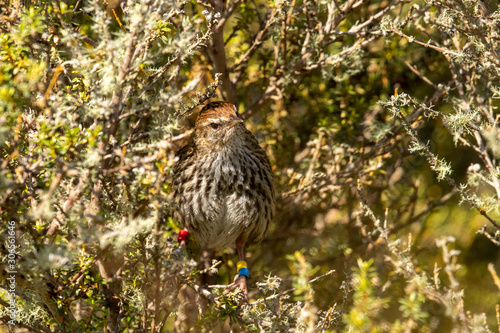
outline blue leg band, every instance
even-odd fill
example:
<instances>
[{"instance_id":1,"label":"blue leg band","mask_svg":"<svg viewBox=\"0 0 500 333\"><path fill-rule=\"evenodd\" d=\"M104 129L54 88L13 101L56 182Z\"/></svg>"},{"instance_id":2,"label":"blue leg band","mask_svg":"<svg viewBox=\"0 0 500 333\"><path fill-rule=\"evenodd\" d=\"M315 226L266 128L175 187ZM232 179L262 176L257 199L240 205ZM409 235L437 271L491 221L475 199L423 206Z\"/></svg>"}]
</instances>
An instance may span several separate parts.
<instances>
[{"instance_id":1,"label":"blue leg band","mask_svg":"<svg viewBox=\"0 0 500 333\"><path fill-rule=\"evenodd\" d=\"M244 275L244 277L245 275L248 280L249 276L249 272L248 268L240 268L238 274L240 276Z\"/></svg>"}]
</instances>

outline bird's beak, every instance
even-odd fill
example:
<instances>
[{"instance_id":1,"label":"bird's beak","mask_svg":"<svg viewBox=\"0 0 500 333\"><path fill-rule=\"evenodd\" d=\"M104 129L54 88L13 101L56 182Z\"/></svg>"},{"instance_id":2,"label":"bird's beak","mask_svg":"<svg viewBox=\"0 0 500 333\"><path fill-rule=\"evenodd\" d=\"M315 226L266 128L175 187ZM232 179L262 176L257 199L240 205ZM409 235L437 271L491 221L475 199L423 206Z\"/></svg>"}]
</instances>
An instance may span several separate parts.
<instances>
[{"instance_id":1,"label":"bird's beak","mask_svg":"<svg viewBox=\"0 0 500 333\"><path fill-rule=\"evenodd\" d=\"M235 119L231 119L228 125L229 127L233 127L239 124L239 123L243 123L243 120L239 118L233 118Z\"/></svg>"}]
</instances>

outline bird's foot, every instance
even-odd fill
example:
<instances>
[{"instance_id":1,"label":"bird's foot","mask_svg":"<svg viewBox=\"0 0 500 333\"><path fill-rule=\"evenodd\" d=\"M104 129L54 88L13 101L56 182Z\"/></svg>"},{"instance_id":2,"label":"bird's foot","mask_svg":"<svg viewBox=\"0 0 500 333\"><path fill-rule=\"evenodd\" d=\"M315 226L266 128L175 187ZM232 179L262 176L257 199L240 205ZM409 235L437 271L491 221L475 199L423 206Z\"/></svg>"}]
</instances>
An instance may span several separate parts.
<instances>
[{"instance_id":1,"label":"bird's foot","mask_svg":"<svg viewBox=\"0 0 500 333\"><path fill-rule=\"evenodd\" d=\"M248 298L247 281L247 277L243 275L238 275L240 276L236 276L234 283L226 289L222 294L226 295L235 290L239 288L242 292L243 296L243 301L248 304Z\"/></svg>"}]
</instances>

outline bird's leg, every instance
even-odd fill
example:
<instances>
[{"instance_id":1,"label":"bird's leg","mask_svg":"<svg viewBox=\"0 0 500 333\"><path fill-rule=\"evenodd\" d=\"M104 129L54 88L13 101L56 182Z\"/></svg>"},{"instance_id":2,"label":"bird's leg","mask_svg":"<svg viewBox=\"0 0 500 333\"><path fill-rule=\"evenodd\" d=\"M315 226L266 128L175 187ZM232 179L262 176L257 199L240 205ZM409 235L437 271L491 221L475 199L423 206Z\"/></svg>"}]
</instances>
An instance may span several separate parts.
<instances>
[{"instance_id":1,"label":"bird's leg","mask_svg":"<svg viewBox=\"0 0 500 333\"><path fill-rule=\"evenodd\" d=\"M245 269L247 269L247 275L241 274L239 265L237 265L238 269L238 273L235 281L234 284L241 289L242 289L245 297L246 299L248 292L247 287L248 271L245 260L244 251L244 247L247 239L247 235L248 234L244 233L243 234L239 236L236 240L236 247L239 259L239 263L244 263Z\"/></svg>"},{"instance_id":2,"label":"bird's leg","mask_svg":"<svg viewBox=\"0 0 500 333\"><path fill-rule=\"evenodd\" d=\"M242 233L236 240L235 244L239 259L238 266L237 264L238 269L238 273L235 278L233 285L232 285L223 292L226 294L236 289L236 288L240 288L243 292L244 300L248 301L247 297L248 295L247 285L248 271L245 260L244 252L244 248L247 238L248 237L246 233ZM240 266L245 266L241 268Z\"/></svg>"},{"instance_id":3,"label":"bird's leg","mask_svg":"<svg viewBox=\"0 0 500 333\"><path fill-rule=\"evenodd\" d=\"M244 248L247 238L247 237L246 233L244 233L237 238L235 243L239 259L239 261L243 261L245 260L244 253Z\"/></svg>"}]
</instances>

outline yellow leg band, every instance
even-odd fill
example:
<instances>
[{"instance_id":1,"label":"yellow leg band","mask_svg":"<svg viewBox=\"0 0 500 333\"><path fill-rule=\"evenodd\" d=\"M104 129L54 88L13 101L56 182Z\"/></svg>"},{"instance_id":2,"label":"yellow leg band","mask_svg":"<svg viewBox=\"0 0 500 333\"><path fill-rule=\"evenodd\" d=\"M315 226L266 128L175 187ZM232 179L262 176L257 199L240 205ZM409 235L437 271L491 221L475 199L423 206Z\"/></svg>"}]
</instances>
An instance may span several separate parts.
<instances>
[{"instance_id":1,"label":"yellow leg band","mask_svg":"<svg viewBox=\"0 0 500 333\"><path fill-rule=\"evenodd\" d=\"M246 261L238 261L237 264L237 271L240 272L238 271L242 268L247 268L247 264Z\"/></svg>"}]
</instances>

